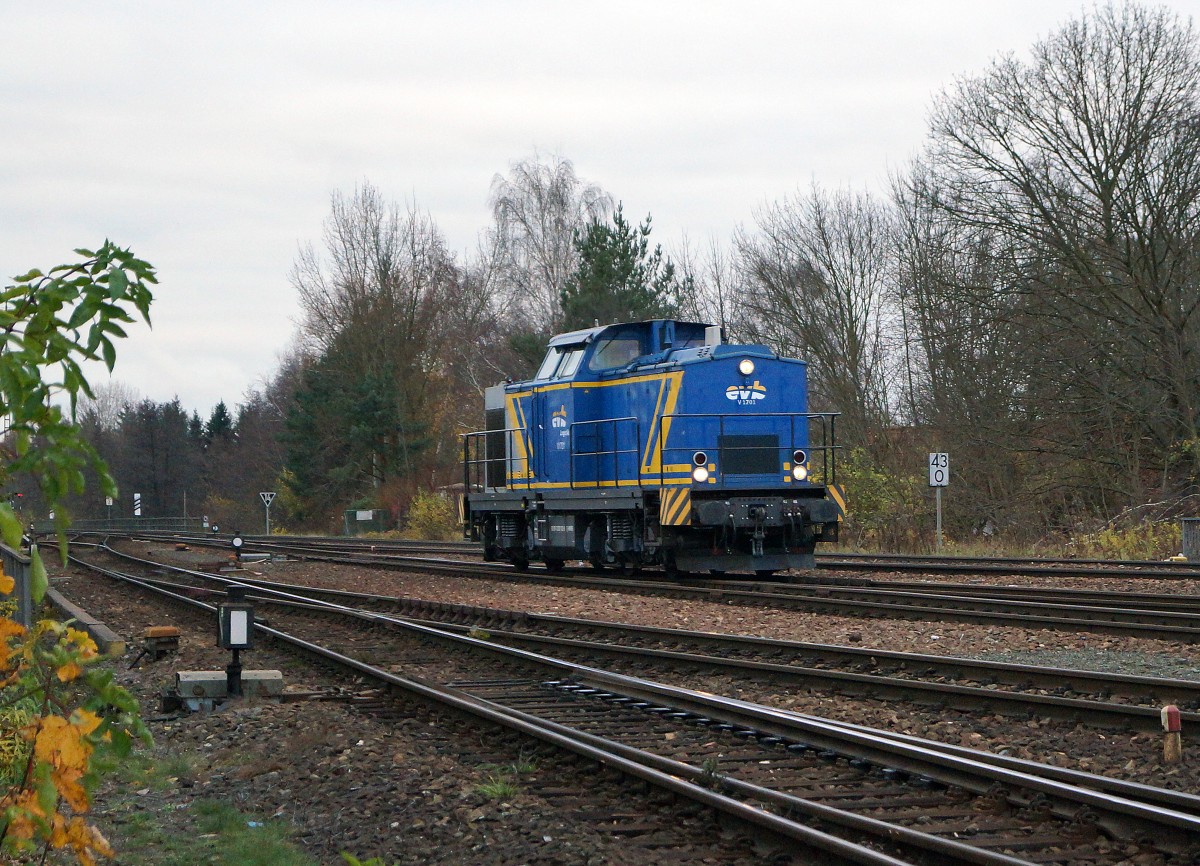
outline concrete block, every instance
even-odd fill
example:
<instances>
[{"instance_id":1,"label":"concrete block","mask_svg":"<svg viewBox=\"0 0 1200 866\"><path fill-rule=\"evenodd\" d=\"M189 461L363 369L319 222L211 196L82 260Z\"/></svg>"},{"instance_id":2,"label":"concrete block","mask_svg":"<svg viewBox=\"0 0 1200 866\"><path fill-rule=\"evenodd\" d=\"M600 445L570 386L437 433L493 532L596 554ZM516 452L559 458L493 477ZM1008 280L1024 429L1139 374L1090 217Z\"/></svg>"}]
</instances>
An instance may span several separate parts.
<instances>
[{"instance_id":1,"label":"concrete block","mask_svg":"<svg viewBox=\"0 0 1200 866\"><path fill-rule=\"evenodd\" d=\"M180 698L227 698L227 673L223 670L219 671L181 671L176 673L176 688ZM243 670L241 675L243 696L248 697L275 697L281 695L283 688L283 674L277 670Z\"/></svg>"},{"instance_id":2,"label":"concrete block","mask_svg":"<svg viewBox=\"0 0 1200 866\"><path fill-rule=\"evenodd\" d=\"M84 610L66 599L59 591L49 588L45 597L60 613L65 618L76 620L76 627L87 632L96 643L101 653L116 656L122 655L126 650L127 642L111 629Z\"/></svg>"}]
</instances>

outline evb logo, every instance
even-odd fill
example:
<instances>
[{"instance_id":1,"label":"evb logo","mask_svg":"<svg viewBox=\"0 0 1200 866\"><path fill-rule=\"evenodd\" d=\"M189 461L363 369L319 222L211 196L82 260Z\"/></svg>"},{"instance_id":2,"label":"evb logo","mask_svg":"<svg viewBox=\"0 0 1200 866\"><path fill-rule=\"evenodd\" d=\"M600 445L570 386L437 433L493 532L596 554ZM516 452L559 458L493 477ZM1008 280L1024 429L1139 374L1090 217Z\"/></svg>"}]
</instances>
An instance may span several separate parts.
<instances>
[{"instance_id":1,"label":"evb logo","mask_svg":"<svg viewBox=\"0 0 1200 866\"><path fill-rule=\"evenodd\" d=\"M726 390L726 398L740 405L751 405L766 398L768 390L757 380L751 385L731 385Z\"/></svg>"}]
</instances>

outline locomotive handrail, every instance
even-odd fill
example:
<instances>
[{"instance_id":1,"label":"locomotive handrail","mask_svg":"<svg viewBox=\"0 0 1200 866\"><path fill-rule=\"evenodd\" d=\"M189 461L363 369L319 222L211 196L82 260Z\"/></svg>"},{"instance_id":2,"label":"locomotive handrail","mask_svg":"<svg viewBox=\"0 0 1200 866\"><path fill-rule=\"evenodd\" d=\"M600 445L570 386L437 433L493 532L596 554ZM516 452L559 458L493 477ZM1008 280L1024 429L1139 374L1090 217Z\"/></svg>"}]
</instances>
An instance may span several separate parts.
<instances>
[{"instance_id":1,"label":"locomotive handrail","mask_svg":"<svg viewBox=\"0 0 1200 866\"><path fill-rule=\"evenodd\" d=\"M620 418L587 420L572 422L569 428L569 481L571 489L576 489L575 464L578 457L596 457L596 466L595 481L589 484L580 481L579 487L602 487L599 469L599 457L611 453L613 470L611 477L614 486L619 486L620 478L620 454L632 454L640 459L640 420L635 416L626 416ZM608 424L612 425L612 440L615 448L605 450L587 451L576 451L575 428L578 426ZM633 422L634 428L633 440L636 447L628 449L621 449L616 447L619 443L619 433L616 425L622 422ZM637 483L641 483L641 460L636 458L637 474Z\"/></svg>"},{"instance_id":2,"label":"locomotive handrail","mask_svg":"<svg viewBox=\"0 0 1200 866\"><path fill-rule=\"evenodd\" d=\"M522 480L512 470L512 466L520 459L513 456L514 451L513 447L514 435L524 433L523 428L515 427L507 427L488 430L474 431L462 434L463 441L464 491L474 492L501 487L508 489L531 486L532 466L529 453L525 458L524 484L518 483ZM503 468L503 485L488 484L488 462L498 462ZM491 455L488 437L503 434L505 438L505 447L500 455ZM483 457L478 456L478 442L482 439ZM472 459L470 451L473 443L476 447L476 456ZM472 482L472 469L475 469L475 480Z\"/></svg>"},{"instance_id":3,"label":"locomotive handrail","mask_svg":"<svg viewBox=\"0 0 1200 866\"><path fill-rule=\"evenodd\" d=\"M640 420L636 416L571 422L569 429L570 488L602 486L598 460L605 455L611 456L613 469L611 477L614 485L620 482L620 457L624 454L635 455L636 483L641 483L644 475L640 449ZM518 426L463 433L464 489L469 492L502 487L509 489L531 488L534 480L533 459L527 452L524 458L514 457L513 441L525 431ZM749 422L766 418L785 418L789 420L791 444L777 446L785 454L795 450L797 439L796 421L819 422L820 440L814 444L805 435L803 447L810 457L818 453L821 457L821 477L825 484L836 484L836 461L833 454L842 448L834 442L837 413L670 413L656 417L660 487L665 484L668 453L692 450L693 446L667 445L667 423L691 419L717 420L719 437L725 435L727 420ZM619 443L618 423L634 424L634 448L619 448L576 451L576 428L588 425L612 425L614 446ZM597 460L596 480L589 483L576 479L576 459L591 457ZM488 484L488 463L496 463L503 467L503 484ZM492 455L490 436L504 435L505 447L501 454ZM515 465L523 459L526 466L523 472L514 471ZM743 450L746 446L733 446L733 450ZM483 455L478 454L481 439ZM724 476L723 467L717 470ZM476 453L471 455L472 444Z\"/></svg>"},{"instance_id":4,"label":"locomotive handrail","mask_svg":"<svg viewBox=\"0 0 1200 866\"><path fill-rule=\"evenodd\" d=\"M824 484L836 484L836 461L833 454L842 447L836 444L834 437L835 418L841 413L824 412L820 413L677 413L663 414L657 418L659 451L660 485L664 485L668 453L692 450L694 446L682 445L667 446L666 422L693 419L717 420L719 438L725 435L727 419L738 421L753 421L768 418L787 418L790 424L790 444L777 446L778 450L786 454L796 450L796 420L803 419L811 425L813 421L819 422L820 438L818 444L812 444L806 429L802 447L809 456L819 452L821 456L822 479ZM732 450L749 450L758 446L733 446ZM725 475L724 469L718 465L718 473Z\"/></svg>"}]
</instances>

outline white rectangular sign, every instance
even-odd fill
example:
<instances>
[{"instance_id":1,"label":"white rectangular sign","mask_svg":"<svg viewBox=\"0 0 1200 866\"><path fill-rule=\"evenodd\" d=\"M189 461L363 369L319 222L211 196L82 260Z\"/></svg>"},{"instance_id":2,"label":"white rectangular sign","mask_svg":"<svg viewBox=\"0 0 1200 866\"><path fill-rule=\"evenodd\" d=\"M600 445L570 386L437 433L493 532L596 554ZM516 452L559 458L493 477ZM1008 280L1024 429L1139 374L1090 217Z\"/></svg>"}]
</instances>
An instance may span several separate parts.
<instances>
[{"instance_id":1,"label":"white rectangular sign","mask_svg":"<svg viewBox=\"0 0 1200 866\"><path fill-rule=\"evenodd\" d=\"M250 613L245 610L233 610L229 612L229 643L236 645L244 645L248 643L250 620Z\"/></svg>"},{"instance_id":2,"label":"white rectangular sign","mask_svg":"<svg viewBox=\"0 0 1200 866\"><path fill-rule=\"evenodd\" d=\"M929 453L929 486L934 487L947 487L949 483L950 472L949 471L949 457L948 453Z\"/></svg>"}]
</instances>

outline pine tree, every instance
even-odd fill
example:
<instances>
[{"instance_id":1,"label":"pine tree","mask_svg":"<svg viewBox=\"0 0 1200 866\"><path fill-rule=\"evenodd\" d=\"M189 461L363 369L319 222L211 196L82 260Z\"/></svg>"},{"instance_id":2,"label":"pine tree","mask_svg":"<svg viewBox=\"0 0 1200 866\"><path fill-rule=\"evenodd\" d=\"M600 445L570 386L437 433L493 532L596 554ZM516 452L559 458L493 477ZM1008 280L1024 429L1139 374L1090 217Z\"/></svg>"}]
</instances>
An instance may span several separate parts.
<instances>
[{"instance_id":1,"label":"pine tree","mask_svg":"<svg viewBox=\"0 0 1200 866\"><path fill-rule=\"evenodd\" d=\"M573 329L589 327L596 321L603 323L672 317L676 315L679 291L674 264L663 256L660 244L649 253L650 215L641 225L633 226L624 218L622 205L618 205L611 225L597 220L591 222L584 233L574 236L580 262L561 294L561 302L566 328Z\"/></svg>"},{"instance_id":2,"label":"pine tree","mask_svg":"<svg viewBox=\"0 0 1200 866\"><path fill-rule=\"evenodd\" d=\"M214 408L205 427L205 439L210 444L216 440L229 440L233 438L234 432L234 421L224 402L220 401Z\"/></svg>"}]
</instances>

